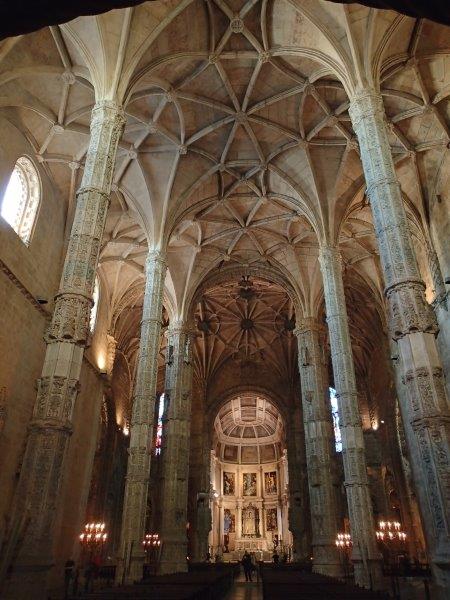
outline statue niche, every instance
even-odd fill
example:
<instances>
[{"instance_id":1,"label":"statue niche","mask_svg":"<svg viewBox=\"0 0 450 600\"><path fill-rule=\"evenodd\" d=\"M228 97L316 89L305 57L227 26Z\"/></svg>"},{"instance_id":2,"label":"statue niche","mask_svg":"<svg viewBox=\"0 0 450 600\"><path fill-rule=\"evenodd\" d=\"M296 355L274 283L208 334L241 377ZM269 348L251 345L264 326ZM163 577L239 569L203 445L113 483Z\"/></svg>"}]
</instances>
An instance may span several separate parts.
<instances>
[{"instance_id":1,"label":"statue niche","mask_svg":"<svg viewBox=\"0 0 450 600\"><path fill-rule=\"evenodd\" d=\"M260 537L259 526L259 510L250 503L249 505L242 509L242 537Z\"/></svg>"}]
</instances>

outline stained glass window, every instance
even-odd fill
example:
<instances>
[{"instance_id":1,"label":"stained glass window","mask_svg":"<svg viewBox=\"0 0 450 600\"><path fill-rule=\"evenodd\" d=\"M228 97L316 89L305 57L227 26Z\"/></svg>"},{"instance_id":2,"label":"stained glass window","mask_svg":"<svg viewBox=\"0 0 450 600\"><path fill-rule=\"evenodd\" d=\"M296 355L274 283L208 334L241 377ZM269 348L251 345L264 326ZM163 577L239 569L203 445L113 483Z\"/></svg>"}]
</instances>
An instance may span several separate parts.
<instances>
[{"instance_id":1,"label":"stained glass window","mask_svg":"<svg viewBox=\"0 0 450 600\"><path fill-rule=\"evenodd\" d=\"M340 426L340 420L339 416L338 403L336 395L336 390L330 386L329 390L331 407L332 411L333 424L335 440L335 448L337 452L342 452L342 440Z\"/></svg>"},{"instance_id":2,"label":"stained glass window","mask_svg":"<svg viewBox=\"0 0 450 600\"><path fill-rule=\"evenodd\" d=\"M31 160L26 157L20 157L17 161L11 175L2 201L0 214L9 224L19 236L25 244L29 245L40 201L40 184L38 174Z\"/></svg>"},{"instance_id":3,"label":"stained glass window","mask_svg":"<svg viewBox=\"0 0 450 600\"><path fill-rule=\"evenodd\" d=\"M166 394L162 393L159 399L157 429L156 433L155 452L156 455L160 455L161 451L162 437L163 424L164 402L165 395Z\"/></svg>"}]
</instances>

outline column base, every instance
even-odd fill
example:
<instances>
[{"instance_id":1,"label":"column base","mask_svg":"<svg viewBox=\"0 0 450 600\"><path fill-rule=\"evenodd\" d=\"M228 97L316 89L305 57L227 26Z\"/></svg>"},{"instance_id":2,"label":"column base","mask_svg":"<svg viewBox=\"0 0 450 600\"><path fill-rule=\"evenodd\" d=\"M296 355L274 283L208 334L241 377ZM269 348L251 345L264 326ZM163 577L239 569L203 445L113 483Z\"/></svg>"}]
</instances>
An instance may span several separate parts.
<instances>
[{"instance_id":1,"label":"column base","mask_svg":"<svg viewBox=\"0 0 450 600\"><path fill-rule=\"evenodd\" d=\"M187 541L173 540L163 540L161 559L158 571L159 574L168 574L179 573L188 571L187 554Z\"/></svg>"},{"instance_id":2,"label":"column base","mask_svg":"<svg viewBox=\"0 0 450 600\"><path fill-rule=\"evenodd\" d=\"M384 588L384 582L383 578L381 560L368 560L365 562L361 560L357 560L353 559L352 561L354 566L354 578L356 584L367 589L380 590Z\"/></svg>"},{"instance_id":3,"label":"column base","mask_svg":"<svg viewBox=\"0 0 450 600\"><path fill-rule=\"evenodd\" d=\"M313 567L312 568L313 572L337 578L342 578L344 574L343 568L336 546L324 543L324 544L317 543L312 546L313 562Z\"/></svg>"},{"instance_id":4,"label":"column base","mask_svg":"<svg viewBox=\"0 0 450 600\"><path fill-rule=\"evenodd\" d=\"M130 557L129 565L126 565L123 559L118 562L118 566L116 574L116 585L131 584L141 581L143 578L143 568L145 561L145 552L140 552L139 554L135 554Z\"/></svg>"}]
</instances>

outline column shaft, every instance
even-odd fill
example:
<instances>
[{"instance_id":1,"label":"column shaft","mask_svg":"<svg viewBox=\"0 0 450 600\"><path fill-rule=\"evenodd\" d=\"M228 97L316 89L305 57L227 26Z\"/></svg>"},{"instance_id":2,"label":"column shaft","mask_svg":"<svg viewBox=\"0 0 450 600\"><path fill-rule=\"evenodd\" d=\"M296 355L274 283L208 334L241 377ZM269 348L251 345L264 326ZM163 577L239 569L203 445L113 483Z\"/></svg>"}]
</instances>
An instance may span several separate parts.
<instances>
[{"instance_id":1,"label":"column shaft","mask_svg":"<svg viewBox=\"0 0 450 600\"><path fill-rule=\"evenodd\" d=\"M319 325L315 319L305 318L300 323L296 333L298 340L298 357L301 382L304 428L312 526L313 565L314 571L332 576L341 576L340 560L335 542L337 533L338 512L335 500L336 496L333 484L333 429L326 374L321 351Z\"/></svg>"},{"instance_id":2,"label":"column shaft","mask_svg":"<svg viewBox=\"0 0 450 600\"><path fill-rule=\"evenodd\" d=\"M145 533L147 506L148 485L150 473L151 454L153 446L153 432L157 378L158 358L160 343L164 285L166 270L164 255L158 251L150 251L146 261L146 280L141 328L141 335L131 418L129 454L125 490L121 539L121 557L123 561L117 578L132 581L141 579L144 554L142 543Z\"/></svg>"},{"instance_id":3,"label":"column shaft","mask_svg":"<svg viewBox=\"0 0 450 600\"><path fill-rule=\"evenodd\" d=\"M405 428L408 446L412 461L415 487L419 500L430 557L436 581L441 588L450 587L450 488L449 483L450 461L450 417L442 367L436 340L438 328L434 312L425 299L425 285L421 279L407 223L407 219L390 147L381 95L373 89L360 91L351 101L350 114L360 145L361 155L380 253L380 258L384 276L391 335L399 351L395 366L408 393L400 395L402 417L411 425Z\"/></svg>"},{"instance_id":4,"label":"column shaft","mask_svg":"<svg viewBox=\"0 0 450 600\"><path fill-rule=\"evenodd\" d=\"M346 307L340 254L336 248L322 246L319 258L323 277L326 311L329 331L334 380L338 402L342 439L342 450L345 478L345 483L353 547L352 558L355 569L355 581L365 587L379 586L381 578L380 558L376 543L371 500L367 475L363 434L358 405L356 383Z\"/></svg>"},{"instance_id":5,"label":"column shaft","mask_svg":"<svg viewBox=\"0 0 450 600\"><path fill-rule=\"evenodd\" d=\"M211 496L211 447L212 443L206 414L206 384L204 380L195 379L193 387L190 454L189 465L189 487L188 492L190 509L188 513L188 518L190 525L190 537L191 544L189 554L192 562L205 562L208 551L208 540L212 523L210 494Z\"/></svg>"},{"instance_id":6,"label":"column shaft","mask_svg":"<svg viewBox=\"0 0 450 600\"><path fill-rule=\"evenodd\" d=\"M188 491L190 424L192 381L192 333L182 324L176 323L168 330L168 338L165 389L167 406L163 427L162 459L161 532L162 545L161 573L171 573L187 571L187 499Z\"/></svg>"},{"instance_id":7,"label":"column shaft","mask_svg":"<svg viewBox=\"0 0 450 600\"><path fill-rule=\"evenodd\" d=\"M309 514L309 501L307 489L306 463L303 425L300 413L300 406L294 409L291 421L288 425L287 438L287 457L289 505L288 514L289 528L293 538L293 561L307 561L311 553L309 522L307 515Z\"/></svg>"},{"instance_id":8,"label":"column shaft","mask_svg":"<svg viewBox=\"0 0 450 600\"><path fill-rule=\"evenodd\" d=\"M34 579L33 596L38 589L44 594L45 586L42 579L52 564L52 548L54 540L54 527L67 445L73 428L72 419L74 404L77 396L84 350L89 337L89 321L94 283L100 246L103 235L117 148L124 121L121 107L110 101L97 102L92 112L91 133L82 182L77 194L76 208L59 289L51 322L45 340L47 344L42 374L38 382L38 390L18 486L15 505L16 514L22 514L26 511L30 519L15 571L20 577L19 586L26 587L27 577L24 572L33 571L29 579L39 578L40 584ZM14 598L21 597L18 590Z\"/></svg>"}]
</instances>

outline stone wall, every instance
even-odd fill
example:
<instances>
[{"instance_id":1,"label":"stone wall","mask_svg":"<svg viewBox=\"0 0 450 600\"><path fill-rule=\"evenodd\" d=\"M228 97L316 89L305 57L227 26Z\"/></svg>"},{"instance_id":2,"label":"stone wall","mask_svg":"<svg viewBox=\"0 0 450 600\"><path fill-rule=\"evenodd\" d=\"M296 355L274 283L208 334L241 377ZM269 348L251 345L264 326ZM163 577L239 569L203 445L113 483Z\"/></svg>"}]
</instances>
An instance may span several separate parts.
<instances>
[{"instance_id":1,"label":"stone wall","mask_svg":"<svg viewBox=\"0 0 450 600\"><path fill-rule=\"evenodd\" d=\"M0 481L0 541L4 530L23 454L28 425L32 412L36 395L36 379L40 376L45 348L43 337L47 322L46 313L52 310L52 299L57 290L61 271L65 208L64 203L40 165L34 161L41 180L41 202L33 235L29 247L25 245L7 222L0 218L0 304L2 308L0 335L0 350L3 358L0 362L0 388L4 388L5 408L4 428L0 435L0 454L1 458ZM8 140L8 144L2 144L0 151L0 197L4 193L17 158L23 155L33 156L32 148L18 129L4 119L0 119L0 139ZM38 296L48 300L48 304L42 306L34 299Z\"/></svg>"},{"instance_id":2,"label":"stone wall","mask_svg":"<svg viewBox=\"0 0 450 600\"><path fill-rule=\"evenodd\" d=\"M53 306L53 298L57 292L63 263L66 202L39 162L33 160L41 181L41 200L33 234L29 246L25 245L5 220L0 217L0 304L2 308L0 335L1 360L0 365L0 396L3 407L3 426L0 430L0 547L10 522L12 501L23 457L28 427L36 397L36 381L41 372L45 349L43 338ZM104 305L98 313L99 333L94 336L93 350L89 350L83 364L79 393L74 410L74 432L69 443L67 469L61 496L61 513L54 517L60 521L60 531L55 550L60 562L54 571L55 584L59 586L64 560L77 554L77 536L85 518L84 512L88 493L104 384L95 359L102 351L106 314ZM9 141L0 147L0 198L4 193L17 158L23 155L34 157L34 151L21 133L8 121L0 118L0 139ZM38 297L49 301L42 305L37 301Z\"/></svg>"}]
</instances>

